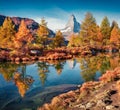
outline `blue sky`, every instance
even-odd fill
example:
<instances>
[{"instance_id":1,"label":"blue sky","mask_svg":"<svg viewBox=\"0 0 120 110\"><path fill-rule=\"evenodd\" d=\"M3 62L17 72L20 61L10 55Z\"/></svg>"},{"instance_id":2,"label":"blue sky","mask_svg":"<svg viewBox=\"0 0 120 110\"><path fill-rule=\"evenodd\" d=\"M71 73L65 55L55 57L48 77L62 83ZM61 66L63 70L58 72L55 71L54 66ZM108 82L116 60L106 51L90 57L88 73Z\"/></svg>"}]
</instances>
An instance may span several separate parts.
<instances>
[{"instance_id":1,"label":"blue sky","mask_svg":"<svg viewBox=\"0 0 120 110\"><path fill-rule=\"evenodd\" d=\"M71 14L74 14L79 22L81 22L84 18L85 13L89 11L90 12L91 12L96 19L96 20L99 25L101 21L104 16L108 16L109 20L111 21L115 19L118 23L119 25L120 23L120 1L118 0L0 0L0 14L4 15L13 16L28 17L33 19L38 22L40 22L40 20L42 17L46 17L45 18L48 23L48 27L53 29L53 30L61 28L63 28L66 23L68 19Z\"/></svg>"}]
</instances>

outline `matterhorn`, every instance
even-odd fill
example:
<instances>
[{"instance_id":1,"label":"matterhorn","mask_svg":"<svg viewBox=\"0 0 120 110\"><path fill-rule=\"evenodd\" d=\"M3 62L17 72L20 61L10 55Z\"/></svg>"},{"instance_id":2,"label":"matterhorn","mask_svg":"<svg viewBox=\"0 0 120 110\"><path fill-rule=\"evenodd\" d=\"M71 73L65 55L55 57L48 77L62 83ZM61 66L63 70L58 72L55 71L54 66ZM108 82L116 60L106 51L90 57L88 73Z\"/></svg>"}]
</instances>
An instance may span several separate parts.
<instances>
[{"instance_id":1,"label":"matterhorn","mask_svg":"<svg viewBox=\"0 0 120 110\"><path fill-rule=\"evenodd\" d=\"M79 33L80 29L80 23L78 22L77 21L74 15L71 15L67 23L68 24L66 24L64 29L60 29L60 30L62 33L65 39L65 40L69 40L70 36L74 33L75 34Z\"/></svg>"}]
</instances>

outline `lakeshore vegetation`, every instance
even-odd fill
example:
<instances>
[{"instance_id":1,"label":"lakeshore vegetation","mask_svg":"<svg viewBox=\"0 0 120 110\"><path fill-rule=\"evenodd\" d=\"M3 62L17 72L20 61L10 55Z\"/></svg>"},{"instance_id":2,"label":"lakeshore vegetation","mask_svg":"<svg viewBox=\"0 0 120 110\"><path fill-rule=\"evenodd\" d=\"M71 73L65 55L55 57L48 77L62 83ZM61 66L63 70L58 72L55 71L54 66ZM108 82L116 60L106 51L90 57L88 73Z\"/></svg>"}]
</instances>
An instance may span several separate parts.
<instances>
[{"instance_id":1,"label":"lakeshore vegetation","mask_svg":"<svg viewBox=\"0 0 120 110\"><path fill-rule=\"evenodd\" d=\"M20 24L18 29L15 29L15 27L10 18L8 17L4 20L3 24L0 28L0 48L3 49L12 50L9 52L10 56L17 55L29 55L29 50L32 49L36 49L47 50L65 47L66 48L68 49L72 47L82 47L89 46L97 48L100 48L108 46L108 48L110 47L118 49L120 48L120 29L117 22L115 21L113 21L111 25L107 17L105 16L102 21L100 25L100 27L97 23L96 20L91 13L87 12L81 24L81 28L79 33L70 35L70 38L68 43L66 43L64 37L60 31L61 30L57 31L54 37L50 37L50 31L47 26L47 23L44 18L42 18L38 28L34 33L29 30L26 25L23 19Z\"/></svg>"}]
</instances>

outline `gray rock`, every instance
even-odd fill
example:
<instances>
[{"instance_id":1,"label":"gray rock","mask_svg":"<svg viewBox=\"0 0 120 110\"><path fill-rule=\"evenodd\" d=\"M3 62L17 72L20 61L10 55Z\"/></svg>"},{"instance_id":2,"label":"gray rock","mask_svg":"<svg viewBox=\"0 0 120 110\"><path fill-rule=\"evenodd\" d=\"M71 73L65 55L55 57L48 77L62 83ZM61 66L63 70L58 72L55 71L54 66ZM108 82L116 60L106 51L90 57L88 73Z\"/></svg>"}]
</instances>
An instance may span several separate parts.
<instances>
[{"instance_id":1,"label":"gray rock","mask_svg":"<svg viewBox=\"0 0 120 110\"><path fill-rule=\"evenodd\" d=\"M102 100L98 100L97 105L98 106L105 106L105 104Z\"/></svg>"},{"instance_id":2,"label":"gray rock","mask_svg":"<svg viewBox=\"0 0 120 110\"><path fill-rule=\"evenodd\" d=\"M94 106L95 106L95 102L90 102L86 104L86 109L88 109Z\"/></svg>"},{"instance_id":3,"label":"gray rock","mask_svg":"<svg viewBox=\"0 0 120 110\"><path fill-rule=\"evenodd\" d=\"M106 106L106 110L113 110L114 108L114 106L112 105L108 105L110 106Z\"/></svg>"},{"instance_id":4,"label":"gray rock","mask_svg":"<svg viewBox=\"0 0 120 110\"><path fill-rule=\"evenodd\" d=\"M86 108L85 105L81 104L79 104L73 107L75 107L82 108L80 109L85 109Z\"/></svg>"}]
</instances>

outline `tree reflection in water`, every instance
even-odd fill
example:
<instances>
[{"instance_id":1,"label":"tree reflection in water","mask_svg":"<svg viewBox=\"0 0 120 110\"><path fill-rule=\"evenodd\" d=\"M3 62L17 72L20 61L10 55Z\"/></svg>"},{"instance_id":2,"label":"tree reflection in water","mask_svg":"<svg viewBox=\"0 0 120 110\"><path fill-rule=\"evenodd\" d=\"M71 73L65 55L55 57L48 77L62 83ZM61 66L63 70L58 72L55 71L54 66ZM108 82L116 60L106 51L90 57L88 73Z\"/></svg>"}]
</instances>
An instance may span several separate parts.
<instances>
[{"instance_id":1,"label":"tree reflection in water","mask_svg":"<svg viewBox=\"0 0 120 110\"><path fill-rule=\"evenodd\" d=\"M21 74L20 72L16 72L14 75L14 80L15 84L18 88L19 94L20 92L21 97L25 97L24 96L26 92L30 87L34 81L32 76L28 75L26 75L26 65L22 65L21 68Z\"/></svg>"},{"instance_id":2,"label":"tree reflection in water","mask_svg":"<svg viewBox=\"0 0 120 110\"><path fill-rule=\"evenodd\" d=\"M49 71L49 65L45 62L39 62L37 63L38 67L38 70L40 78L42 84L43 86L47 78L47 74Z\"/></svg>"},{"instance_id":3,"label":"tree reflection in water","mask_svg":"<svg viewBox=\"0 0 120 110\"><path fill-rule=\"evenodd\" d=\"M26 65L22 65L18 64L17 66L17 64L9 63L0 63L0 72L3 76L6 81L11 81L15 82L15 84L18 88L18 90L21 96L24 97L24 96L26 92L30 87L34 80L33 80L32 76L30 76L26 75ZM21 68L21 72L17 72L18 68Z\"/></svg>"},{"instance_id":4,"label":"tree reflection in water","mask_svg":"<svg viewBox=\"0 0 120 110\"><path fill-rule=\"evenodd\" d=\"M65 63L65 61L55 61L49 60L51 61L43 62L39 62L37 63L38 67L39 77L40 75L40 80L42 84L43 85L44 85L47 79L48 73L50 72L49 67L52 66L53 66L58 74L62 74L61 73L63 69L63 67Z\"/></svg>"},{"instance_id":5,"label":"tree reflection in water","mask_svg":"<svg viewBox=\"0 0 120 110\"><path fill-rule=\"evenodd\" d=\"M15 84L18 88L19 94L20 92L21 97L25 97L24 96L26 92L30 87L33 82L34 81L32 77L30 76L23 77L23 75L17 72L16 72L14 76L14 80Z\"/></svg>"},{"instance_id":6,"label":"tree reflection in water","mask_svg":"<svg viewBox=\"0 0 120 110\"><path fill-rule=\"evenodd\" d=\"M107 70L113 69L120 65L120 59L119 55L113 54L100 54L96 56L95 56L80 58L76 60L80 63L80 65L81 73L79 74L81 74L83 79L86 81L88 81L95 80L96 72L100 72L101 74L105 73L106 69Z\"/></svg>"},{"instance_id":7,"label":"tree reflection in water","mask_svg":"<svg viewBox=\"0 0 120 110\"><path fill-rule=\"evenodd\" d=\"M63 61L57 61L53 66L55 67L56 71L59 75L61 74L65 63L65 61L61 62Z\"/></svg>"},{"instance_id":8,"label":"tree reflection in water","mask_svg":"<svg viewBox=\"0 0 120 110\"><path fill-rule=\"evenodd\" d=\"M59 74L59 76L57 75L58 78L61 74L63 70L66 66L71 69L70 67L73 67L71 68L76 70L75 71L79 69L79 66L76 67L78 68L72 68L77 66L74 65L78 63L80 64L80 73L84 81L88 81L95 80L96 76L97 71L98 72L101 74L105 73L106 70L110 70L115 68L118 66L120 66L120 58L119 54L100 54L96 56L87 57L89 56L81 57L71 60L67 61L67 64L66 61L52 61L52 60L45 62L39 62L35 63L37 66L38 72L42 85L44 85L50 72L53 71L50 69L54 69L56 70L56 74ZM11 81L15 82L15 84L18 88L18 90L21 96L24 97L25 94L31 86L36 79L33 79L33 76L29 76L27 72L26 74L26 71L28 64L22 64L4 63L0 63L0 74L2 74L2 75L7 82ZM51 66L53 68L48 68ZM51 75L53 75L52 72ZM63 66L66 65L65 67ZM67 74L69 74L68 72Z\"/></svg>"},{"instance_id":9,"label":"tree reflection in water","mask_svg":"<svg viewBox=\"0 0 120 110\"><path fill-rule=\"evenodd\" d=\"M14 75L14 73L17 69L19 65L18 65L11 63L0 63L0 72L3 76L6 81L11 81Z\"/></svg>"}]
</instances>

